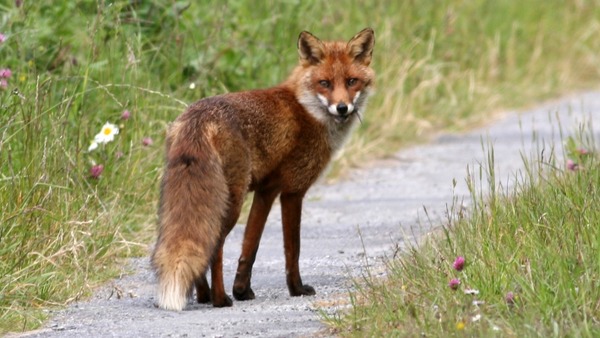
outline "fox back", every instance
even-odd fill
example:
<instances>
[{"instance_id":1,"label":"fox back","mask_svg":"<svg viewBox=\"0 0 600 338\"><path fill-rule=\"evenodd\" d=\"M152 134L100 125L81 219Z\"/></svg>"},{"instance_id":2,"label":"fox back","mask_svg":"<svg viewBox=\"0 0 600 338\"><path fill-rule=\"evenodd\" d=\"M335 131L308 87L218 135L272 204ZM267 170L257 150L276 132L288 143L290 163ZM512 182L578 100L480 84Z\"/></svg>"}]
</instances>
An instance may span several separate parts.
<instances>
[{"instance_id":1,"label":"fox back","mask_svg":"<svg viewBox=\"0 0 600 338\"><path fill-rule=\"evenodd\" d=\"M212 302L214 306L230 306L233 301L225 294L222 277L222 247L225 238L236 223L246 194L250 191L255 192L233 289L235 299L244 300L255 298L250 286L251 270L267 216L275 198L279 196L281 201L288 290L292 296L314 294L314 289L302 283L298 269L300 238L300 218L302 198L343 144L353 127L360 120L374 81L374 73L370 66L375 35L371 29L364 29L348 42L324 42L307 32L302 32L298 38L299 63L287 80L273 88L226 94L203 99L190 106L169 128L166 141L167 163L161 186L158 238L151 260L159 282L158 303L161 308L182 310L195 287L198 302ZM213 284L209 287L205 275L210 265Z\"/></svg>"}]
</instances>

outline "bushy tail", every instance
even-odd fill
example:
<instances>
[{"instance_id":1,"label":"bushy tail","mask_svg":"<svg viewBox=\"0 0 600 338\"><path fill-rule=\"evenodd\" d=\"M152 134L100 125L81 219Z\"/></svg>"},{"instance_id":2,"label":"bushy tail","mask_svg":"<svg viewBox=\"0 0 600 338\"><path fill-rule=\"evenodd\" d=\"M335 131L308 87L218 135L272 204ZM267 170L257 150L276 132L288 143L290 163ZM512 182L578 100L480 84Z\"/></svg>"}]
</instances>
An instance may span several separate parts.
<instances>
[{"instance_id":1,"label":"bushy tail","mask_svg":"<svg viewBox=\"0 0 600 338\"><path fill-rule=\"evenodd\" d=\"M152 263L158 279L158 304L161 308L179 311L184 308L193 291L194 281L200 276L205 274L221 233L221 224L227 205L227 186L216 150L204 139L186 139L186 135L172 127L167 142L167 166L162 180L159 213L159 230L158 239L152 257ZM197 130L195 136L202 135Z\"/></svg>"}]
</instances>

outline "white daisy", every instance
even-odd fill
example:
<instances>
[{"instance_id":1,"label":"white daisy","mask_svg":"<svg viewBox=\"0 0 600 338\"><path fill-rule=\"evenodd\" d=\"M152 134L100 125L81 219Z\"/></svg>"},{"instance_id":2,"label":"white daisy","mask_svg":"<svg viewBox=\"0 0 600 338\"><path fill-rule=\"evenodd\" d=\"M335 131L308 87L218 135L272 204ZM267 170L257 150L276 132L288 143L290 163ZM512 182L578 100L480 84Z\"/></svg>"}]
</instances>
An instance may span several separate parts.
<instances>
[{"instance_id":1,"label":"white daisy","mask_svg":"<svg viewBox=\"0 0 600 338\"><path fill-rule=\"evenodd\" d=\"M98 148L98 143L95 141L93 141L90 145L88 149L88 152L90 152Z\"/></svg>"},{"instance_id":2,"label":"white daisy","mask_svg":"<svg viewBox=\"0 0 600 338\"><path fill-rule=\"evenodd\" d=\"M115 125L108 122L102 127L102 128L101 132L95 136L94 141L95 142L100 144L105 143L107 143L113 141L115 136L119 133L119 128Z\"/></svg>"}]
</instances>

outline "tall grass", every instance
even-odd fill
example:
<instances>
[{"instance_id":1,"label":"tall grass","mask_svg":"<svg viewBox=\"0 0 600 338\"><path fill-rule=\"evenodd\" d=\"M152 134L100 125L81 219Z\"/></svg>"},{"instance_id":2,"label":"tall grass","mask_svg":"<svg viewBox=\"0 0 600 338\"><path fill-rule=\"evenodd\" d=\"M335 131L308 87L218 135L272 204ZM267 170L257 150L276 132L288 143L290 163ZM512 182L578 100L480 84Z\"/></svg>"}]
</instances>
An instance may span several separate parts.
<instances>
[{"instance_id":1,"label":"tall grass","mask_svg":"<svg viewBox=\"0 0 600 338\"><path fill-rule=\"evenodd\" d=\"M441 231L389 264L389 278L383 282L367 277L352 296L353 306L346 315L330 316L327 320L341 336L423 336L444 337L461 336L484 337L597 337L600 333L600 230L598 223L600 212L596 206L600 201L600 158L590 146L574 147L583 144L570 139L569 155L572 160L566 167L558 162L552 153L549 158L534 158L525 162L525 173L515 177L514 187L501 189L494 174L493 149L489 150L488 162L468 177L473 203L472 210L467 214L459 210L452 210L452 215ZM481 190L486 185L488 194ZM456 261L464 258L465 264Z\"/></svg>"},{"instance_id":2,"label":"tall grass","mask_svg":"<svg viewBox=\"0 0 600 338\"><path fill-rule=\"evenodd\" d=\"M344 168L363 159L391 152L399 145L424 138L429 132L446 128L463 128L486 119L491 111L505 107L518 106L553 95L597 84L600 74L598 54L600 47L599 1L550 2L537 0L525 6L516 1L381 1L373 2L269 1L259 2L231 1L177 2L160 0L142 1L0 2L0 33L7 37L0 45L0 69L10 69L13 75L0 88L0 331L33 328L43 320L43 307L63 304L83 295L113 272L116 258L144 253L153 235L158 180L162 165L162 147L166 125L178 115L187 103L212 94L273 85L284 79L297 60L295 43L299 32L307 29L323 39L338 38L347 39L366 26L374 27L377 37L374 64L378 74L377 91L360 131L350 144L340 166ZM88 153L89 144L106 121L119 125L120 131L115 140ZM97 179L91 176L90 167L101 164L105 169ZM124 109L132 112L129 120L120 119Z\"/></svg>"},{"instance_id":3,"label":"tall grass","mask_svg":"<svg viewBox=\"0 0 600 338\"><path fill-rule=\"evenodd\" d=\"M389 150L389 144L404 144L425 138L433 131L444 129L460 130L488 120L492 114L502 109L520 106L588 85L595 85L600 71L600 60L594 50L600 46L600 40L597 36L600 24L597 18L600 11L600 2L528 2L526 6L518 1L401 1L393 4L384 1L373 3L377 8L368 13L378 12L385 20L378 26L375 64L379 75L379 94L374 97L370 117L360 135L346 152L361 157L365 153L381 155ZM354 155L346 156L345 161L354 161Z\"/></svg>"}]
</instances>

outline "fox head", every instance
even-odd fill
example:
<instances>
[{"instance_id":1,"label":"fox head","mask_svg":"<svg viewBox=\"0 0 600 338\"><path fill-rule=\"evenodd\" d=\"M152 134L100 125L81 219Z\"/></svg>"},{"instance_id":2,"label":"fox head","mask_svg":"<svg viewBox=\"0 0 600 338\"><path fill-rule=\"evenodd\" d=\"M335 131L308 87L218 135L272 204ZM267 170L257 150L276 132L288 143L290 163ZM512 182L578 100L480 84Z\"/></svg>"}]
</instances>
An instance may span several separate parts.
<instances>
[{"instance_id":1,"label":"fox head","mask_svg":"<svg viewBox=\"0 0 600 338\"><path fill-rule=\"evenodd\" d=\"M347 42L338 42L322 41L307 31L300 33L298 40L298 48L300 59L300 64L293 75L294 81L299 84L296 90L299 100L314 117L323 122L334 121L338 124L344 124L349 121L359 119L374 80L374 73L370 66L375 39L373 29L367 28L357 34Z\"/></svg>"}]
</instances>

